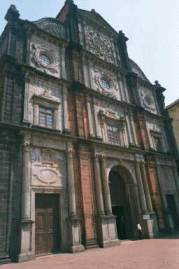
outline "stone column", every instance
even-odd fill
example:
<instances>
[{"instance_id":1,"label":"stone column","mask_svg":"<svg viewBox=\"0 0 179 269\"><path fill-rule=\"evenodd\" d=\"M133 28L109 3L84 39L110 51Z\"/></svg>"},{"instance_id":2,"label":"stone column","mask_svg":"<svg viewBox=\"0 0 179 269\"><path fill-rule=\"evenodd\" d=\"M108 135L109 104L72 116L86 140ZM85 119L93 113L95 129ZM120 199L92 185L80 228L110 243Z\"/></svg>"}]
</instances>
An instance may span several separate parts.
<instances>
[{"instance_id":1,"label":"stone column","mask_svg":"<svg viewBox=\"0 0 179 269\"><path fill-rule=\"evenodd\" d=\"M144 190L146 198L147 207L149 212L153 212L153 210L151 198L150 192L148 184L148 181L146 173L145 163L141 163L141 167L143 176L143 180Z\"/></svg>"},{"instance_id":2,"label":"stone column","mask_svg":"<svg viewBox=\"0 0 179 269\"><path fill-rule=\"evenodd\" d=\"M105 161L105 157L103 156L101 156L101 166L102 178L102 182L104 193L104 197L105 211L107 215L111 215L112 213L111 197L110 192L108 179L106 175L105 168L106 168Z\"/></svg>"},{"instance_id":3,"label":"stone column","mask_svg":"<svg viewBox=\"0 0 179 269\"><path fill-rule=\"evenodd\" d=\"M153 238L155 233L156 233L157 228L156 227L156 221L155 217L153 213L151 199L148 185L146 174L144 170L145 168L144 163L140 164L142 163L137 161L136 166L138 177L137 176L139 189L141 204L143 213L141 217L142 217L141 221L143 224L143 232L145 236L149 238Z\"/></svg>"},{"instance_id":4,"label":"stone column","mask_svg":"<svg viewBox=\"0 0 179 269\"><path fill-rule=\"evenodd\" d=\"M23 163L22 184L22 204L21 217L22 215L21 222L21 245L19 257L19 261L24 261L32 259L35 255L36 254L32 252L32 224L33 222L31 218L31 135L27 134L24 134L23 149Z\"/></svg>"},{"instance_id":5,"label":"stone column","mask_svg":"<svg viewBox=\"0 0 179 269\"><path fill-rule=\"evenodd\" d=\"M139 162L136 162L136 165L137 179L138 184L139 196L141 204L141 208L143 213L146 212L147 212L147 206L146 202L145 195L144 191L143 186L141 175L140 166Z\"/></svg>"},{"instance_id":6,"label":"stone column","mask_svg":"<svg viewBox=\"0 0 179 269\"><path fill-rule=\"evenodd\" d=\"M75 252L83 251L84 250L84 246L81 243L81 225L80 220L77 216L76 203L75 182L74 174L73 157L74 159L73 148L71 144L72 143L68 143L67 148L67 162L68 182L69 202L69 208L70 228L70 238L71 240L70 251L74 253Z\"/></svg>"},{"instance_id":7,"label":"stone column","mask_svg":"<svg viewBox=\"0 0 179 269\"><path fill-rule=\"evenodd\" d=\"M94 157L94 164L95 180L96 195L97 205L97 210L99 215L104 215L104 208L103 193L102 188L101 175L100 170L99 157L100 156L96 155Z\"/></svg>"},{"instance_id":8,"label":"stone column","mask_svg":"<svg viewBox=\"0 0 179 269\"><path fill-rule=\"evenodd\" d=\"M105 247L114 245L119 244L120 241L119 241L117 237L116 222L116 217L112 215L110 196L108 183L106 180L105 172L104 168L105 164L101 160L97 154L94 159L95 182L96 190L96 194L98 213L97 219L98 227L98 240L101 247ZM108 214L109 215L105 215L104 211ZM104 192L104 200L103 197L103 190ZM105 205L105 211L104 208L104 203ZM101 168L100 166L101 163Z\"/></svg>"}]
</instances>

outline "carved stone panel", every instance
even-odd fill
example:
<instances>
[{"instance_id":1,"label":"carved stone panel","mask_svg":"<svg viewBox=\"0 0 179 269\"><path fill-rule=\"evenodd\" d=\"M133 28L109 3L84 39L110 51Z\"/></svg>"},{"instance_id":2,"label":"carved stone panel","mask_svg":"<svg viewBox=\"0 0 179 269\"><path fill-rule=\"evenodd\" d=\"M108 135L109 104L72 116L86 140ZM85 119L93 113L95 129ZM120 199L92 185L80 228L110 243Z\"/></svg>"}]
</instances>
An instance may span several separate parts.
<instances>
[{"instance_id":1,"label":"carved stone panel","mask_svg":"<svg viewBox=\"0 0 179 269\"><path fill-rule=\"evenodd\" d=\"M49 149L33 148L32 151L32 185L37 187L38 186L54 187L63 188L64 184L65 172L66 174L65 167L65 158L63 154L54 150Z\"/></svg>"},{"instance_id":2,"label":"carved stone panel","mask_svg":"<svg viewBox=\"0 0 179 269\"><path fill-rule=\"evenodd\" d=\"M100 32L91 26L89 25L85 25L85 31L86 49L88 50L95 55L105 61L111 63L116 64L116 54L114 46L114 42L112 38L101 32Z\"/></svg>"}]
</instances>

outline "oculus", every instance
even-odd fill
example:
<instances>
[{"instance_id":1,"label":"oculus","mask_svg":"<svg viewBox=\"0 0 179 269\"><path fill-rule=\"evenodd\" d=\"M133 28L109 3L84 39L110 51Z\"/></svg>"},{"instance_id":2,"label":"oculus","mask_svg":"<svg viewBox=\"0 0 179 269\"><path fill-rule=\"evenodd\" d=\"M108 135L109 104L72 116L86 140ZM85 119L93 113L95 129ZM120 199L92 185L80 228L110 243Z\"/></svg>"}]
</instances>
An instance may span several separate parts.
<instances>
[{"instance_id":1,"label":"oculus","mask_svg":"<svg viewBox=\"0 0 179 269\"><path fill-rule=\"evenodd\" d=\"M104 75L100 77L99 82L101 88L106 90L110 90L113 86L113 84L112 80L107 77L107 76Z\"/></svg>"},{"instance_id":2,"label":"oculus","mask_svg":"<svg viewBox=\"0 0 179 269\"><path fill-rule=\"evenodd\" d=\"M58 63L57 59L54 57L53 53L50 52L47 48L41 47L37 45L33 44L31 44L31 52L30 54L32 63L37 67L39 68L43 68L45 72L47 70L51 72L52 73L58 73L57 69Z\"/></svg>"},{"instance_id":3,"label":"oculus","mask_svg":"<svg viewBox=\"0 0 179 269\"><path fill-rule=\"evenodd\" d=\"M109 77L107 74L102 74L96 73L94 78L95 80L95 82L99 89L100 88L102 90L106 91L113 90L114 88L114 84L112 79L110 78Z\"/></svg>"},{"instance_id":4,"label":"oculus","mask_svg":"<svg viewBox=\"0 0 179 269\"><path fill-rule=\"evenodd\" d=\"M50 65L51 61L49 57L44 53L41 53L39 56L39 60L42 66L46 67L46 66Z\"/></svg>"}]
</instances>

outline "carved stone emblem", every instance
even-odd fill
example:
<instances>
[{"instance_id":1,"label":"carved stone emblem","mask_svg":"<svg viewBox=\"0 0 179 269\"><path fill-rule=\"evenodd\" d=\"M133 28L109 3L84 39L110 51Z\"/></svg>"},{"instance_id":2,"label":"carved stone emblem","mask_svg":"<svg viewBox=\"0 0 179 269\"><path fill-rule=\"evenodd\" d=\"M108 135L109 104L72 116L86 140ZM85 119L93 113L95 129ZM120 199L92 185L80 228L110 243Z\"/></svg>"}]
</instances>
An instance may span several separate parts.
<instances>
[{"instance_id":1,"label":"carved stone emblem","mask_svg":"<svg viewBox=\"0 0 179 269\"><path fill-rule=\"evenodd\" d=\"M32 151L32 184L35 186L43 185L44 186L48 186L61 187L63 186L64 174L65 170L64 169L64 160L63 155L55 151L47 149L34 148Z\"/></svg>"},{"instance_id":2,"label":"carved stone emblem","mask_svg":"<svg viewBox=\"0 0 179 269\"><path fill-rule=\"evenodd\" d=\"M96 31L91 27L89 25L85 27L86 29L86 39L87 49L91 52L98 56L100 58L106 61L111 63L115 63L114 53L112 43L109 37L102 33L100 33Z\"/></svg>"},{"instance_id":3,"label":"carved stone emblem","mask_svg":"<svg viewBox=\"0 0 179 269\"><path fill-rule=\"evenodd\" d=\"M39 173L38 174L34 174L34 177L36 177L36 179L43 183L50 185L56 183L58 179L58 175L57 172L51 169L47 169L48 168L44 169L40 169Z\"/></svg>"}]
</instances>

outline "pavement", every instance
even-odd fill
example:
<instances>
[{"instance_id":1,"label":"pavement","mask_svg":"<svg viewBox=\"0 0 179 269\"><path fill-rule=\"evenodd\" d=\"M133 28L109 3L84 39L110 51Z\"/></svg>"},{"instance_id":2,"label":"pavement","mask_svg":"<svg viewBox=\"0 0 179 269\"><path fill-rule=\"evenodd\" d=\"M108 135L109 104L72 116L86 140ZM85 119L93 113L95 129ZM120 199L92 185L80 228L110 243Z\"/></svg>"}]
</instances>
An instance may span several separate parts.
<instances>
[{"instance_id":1,"label":"pavement","mask_svg":"<svg viewBox=\"0 0 179 269\"><path fill-rule=\"evenodd\" d=\"M83 252L75 254L62 254L50 255L36 258L35 260L23 263L19 263L5 264L0 266L1 269L179 269L179 239L175 238L166 238L162 239L141 240L135 241L122 241L121 245L107 248L103 249L102 248L98 248L87 250Z\"/></svg>"}]
</instances>

